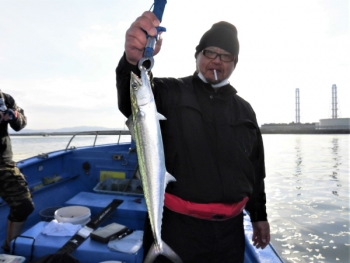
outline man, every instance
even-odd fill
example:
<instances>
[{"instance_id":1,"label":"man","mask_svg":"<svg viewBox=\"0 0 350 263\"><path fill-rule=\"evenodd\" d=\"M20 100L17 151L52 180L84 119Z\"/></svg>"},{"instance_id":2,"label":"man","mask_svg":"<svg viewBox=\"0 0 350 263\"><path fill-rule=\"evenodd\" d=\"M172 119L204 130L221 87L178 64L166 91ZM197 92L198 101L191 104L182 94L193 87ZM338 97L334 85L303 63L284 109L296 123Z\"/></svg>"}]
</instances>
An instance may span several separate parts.
<instances>
[{"instance_id":1,"label":"man","mask_svg":"<svg viewBox=\"0 0 350 263\"><path fill-rule=\"evenodd\" d=\"M195 52L196 64L196 72L191 76L179 79L169 78L151 78L153 90L158 112L168 119L160 122L162 133L167 171L175 177L177 181L167 184L162 229L162 238L180 257L185 262L226 262L244 262L245 241L242 210L244 206L249 212L253 227L253 241L257 248L265 248L270 240L269 224L267 220L264 186L265 169L262 137L256 119L255 114L249 103L237 96L236 91L228 81L238 61L239 47L236 28L228 22L215 23L201 38ZM145 31L152 36L156 35L156 28L160 23L152 12L144 12L131 26L126 32L125 51L116 70L119 109L127 117L131 115L130 94L130 71L140 74L137 64L142 57L146 43ZM153 241L148 221L144 233L144 251L147 252ZM160 51L162 41L158 40L154 51L154 55ZM156 262L170 262L163 257L159 256Z\"/></svg>"},{"instance_id":2,"label":"man","mask_svg":"<svg viewBox=\"0 0 350 263\"><path fill-rule=\"evenodd\" d=\"M30 192L27 186L27 183L23 175L17 167L15 162L12 159L13 155L12 151L11 142L8 132L8 123L14 131L18 131L22 129L26 126L27 120L22 109L16 105L16 103L12 96L9 95L0 91L0 195L3 200L7 202L10 208L10 212L8 217L7 236L2 247L5 252L10 252L10 242L21 233L22 228L27 218L32 212L34 208Z\"/></svg>"}]
</instances>

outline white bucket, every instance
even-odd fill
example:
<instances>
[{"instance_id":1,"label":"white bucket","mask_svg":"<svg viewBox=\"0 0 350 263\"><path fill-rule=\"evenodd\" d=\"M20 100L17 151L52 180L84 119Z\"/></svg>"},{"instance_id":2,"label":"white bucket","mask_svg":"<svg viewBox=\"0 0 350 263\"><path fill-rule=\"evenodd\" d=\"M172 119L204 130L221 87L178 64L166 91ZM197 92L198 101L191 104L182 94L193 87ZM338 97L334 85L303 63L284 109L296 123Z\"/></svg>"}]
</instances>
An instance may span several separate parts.
<instances>
[{"instance_id":1,"label":"white bucket","mask_svg":"<svg viewBox=\"0 0 350 263\"><path fill-rule=\"evenodd\" d=\"M58 222L76 224L81 224L83 225L89 222L90 220L91 213L89 208L82 206L67 206L69 207L64 207L59 209L55 211L54 217Z\"/></svg>"}]
</instances>

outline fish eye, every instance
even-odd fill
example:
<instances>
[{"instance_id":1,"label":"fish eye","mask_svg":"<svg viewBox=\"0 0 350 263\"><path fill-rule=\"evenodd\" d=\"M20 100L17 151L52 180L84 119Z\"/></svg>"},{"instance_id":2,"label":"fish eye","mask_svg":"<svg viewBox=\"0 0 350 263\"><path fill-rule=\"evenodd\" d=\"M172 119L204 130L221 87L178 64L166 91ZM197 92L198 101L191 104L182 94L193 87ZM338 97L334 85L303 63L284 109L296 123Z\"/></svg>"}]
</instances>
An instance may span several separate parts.
<instances>
[{"instance_id":1,"label":"fish eye","mask_svg":"<svg viewBox=\"0 0 350 263\"><path fill-rule=\"evenodd\" d=\"M131 85L131 87L135 90L137 90L137 85L134 81Z\"/></svg>"}]
</instances>

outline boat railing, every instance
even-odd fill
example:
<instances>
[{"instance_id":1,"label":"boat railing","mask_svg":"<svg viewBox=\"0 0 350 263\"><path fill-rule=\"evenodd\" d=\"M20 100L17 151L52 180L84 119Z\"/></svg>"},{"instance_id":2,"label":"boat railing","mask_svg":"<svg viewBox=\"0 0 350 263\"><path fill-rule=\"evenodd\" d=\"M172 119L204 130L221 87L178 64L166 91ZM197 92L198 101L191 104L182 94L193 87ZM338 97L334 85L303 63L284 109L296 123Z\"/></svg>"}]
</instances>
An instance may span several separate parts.
<instances>
[{"instance_id":1,"label":"boat railing","mask_svg":"<svg viewBox=\"0 0 350 263\"><path fill-rule=\"evenodd\" d=\"M88 135L95 135L92 147L95 147L98 136L103 135L117 135L118 137L117 144L120 144L121 137L124 135L131 135L129 130L106 130L102 131L89 131L77 132L73 134L66 146L65 150L71 149L70 146L75 137L79 136Z\"/></svg>"},{"instance_id":2,"label":"boat railing","mask_svg":"<svg viewBox=\"0 0 350 263\"><path fill-rule=\"evenodd\" d=\"M17 164L21 167L38 162L43 159L46 159L55 156L62 155L66 152L80 148L103 146L104 145L119 145L123 143L127 144L132 142L131 135L129 130L119 129L121 130L104 130L92 131L70 132L55 132L47 133L44 136L43 133L23 133L19 135L16 134L15 136L36 137L40 136L49 137L64 137L62 138L55 138L48 143L43 140L43 144L42 153L36 155L34 151L29 149L28 153L22 154L28 158L23 158L16 160ZM50 149L50 151L44 151L50 148L45 145L47 144L51 146L54 145L55 149ZM90 138L81 138L84 136L88 136ZM98 138L102 138L99 141ZM72 145L73 142L76 145ZM35 157L34 159L31 157Z\"/></svg>"},{"instance_id":3,"label":"boat railing","mask_svg":"<svg viewBox=\"0 0 350 263\"><path fill-rule=\"evenodd\" d=\"M10 133L10 137L36 137L55 138L52 141L55 147L54 151L45 151L47 149L45 140L43 140L44 144L43 148L43 152L37 155L38 158L43 159L48 158L52 153L60 151L65 151L72 150L83 147L92 147L109 144L115 144L128 143L132 142L131 135L130 131L125 129L118 129L114 130L105 130L83 131L57 132L28 132ZM30 155L31 157L35 155L34 151L30 151ZM21 162L25 159L22 158L16 162ZM90 138L88 139L82 138L85 136ZM63 137L56 140L56 137ZM53 145L50 142L49 145Z\"/></svg>"}]
</instances>

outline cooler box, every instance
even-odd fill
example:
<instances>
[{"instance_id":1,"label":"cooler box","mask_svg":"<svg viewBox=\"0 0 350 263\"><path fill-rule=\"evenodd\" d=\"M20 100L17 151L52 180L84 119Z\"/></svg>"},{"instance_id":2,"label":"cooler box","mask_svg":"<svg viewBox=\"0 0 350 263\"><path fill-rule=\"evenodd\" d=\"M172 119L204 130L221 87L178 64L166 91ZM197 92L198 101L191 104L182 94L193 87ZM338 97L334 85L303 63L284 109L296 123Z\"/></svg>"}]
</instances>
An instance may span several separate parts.
<instances>
[{"instance_id":1,"label":"cooler box","mask_svg":"<svg viewBox=\"0 0 350 263\"><path fill-rule=\"evenodd\" d=\"M140 196L142 197L144 195L141 183L142 182L138 179L127 179L111 178L107 178L96 185L93 190L94 192L110 194L118 194L134 196Z\"/></svg>"},{"instance_id":2,"label":"cooler box","mask_svg":"<svg viewBox=\"0 0 350 263\"><path fill-rule=\"evenodd\" d=\"M103 222L103 226L104 225L114 222L124 225L132 229L137 230L143 230L145 221L147 214L147 208L145 202L144 197L139 197L137 196L104 194L89 192L80 192L72 198L65 203L65 206L84 206L90 208L92 216L92 218L100 212L104 208L114 199L119 199L123 201L113 213L110 217Z\"/></svg>"},{"instance_id":3,"label":"cooler box","mask_svg":"<svg viewBox=\"0 0 350 263\"><path fill-rule=\"evenodd\" d=\"M26 258L29 262L32 257L33 261L34 261L48 254L54 254L71 238L67 236L62 237L58 236L49 236L41 233L48 222L41 221L26 231L20 236L15 239L11 245L15 254L18 254ZM119 261L127 263L141 263L143 258L143 251L142 246L136 254L130 254L113 251L108 248L107 244L100 243L87 238L71 255L76 258L81 262L86 263L96 263L104 261Z\"/></svg>"}]
</instances>

